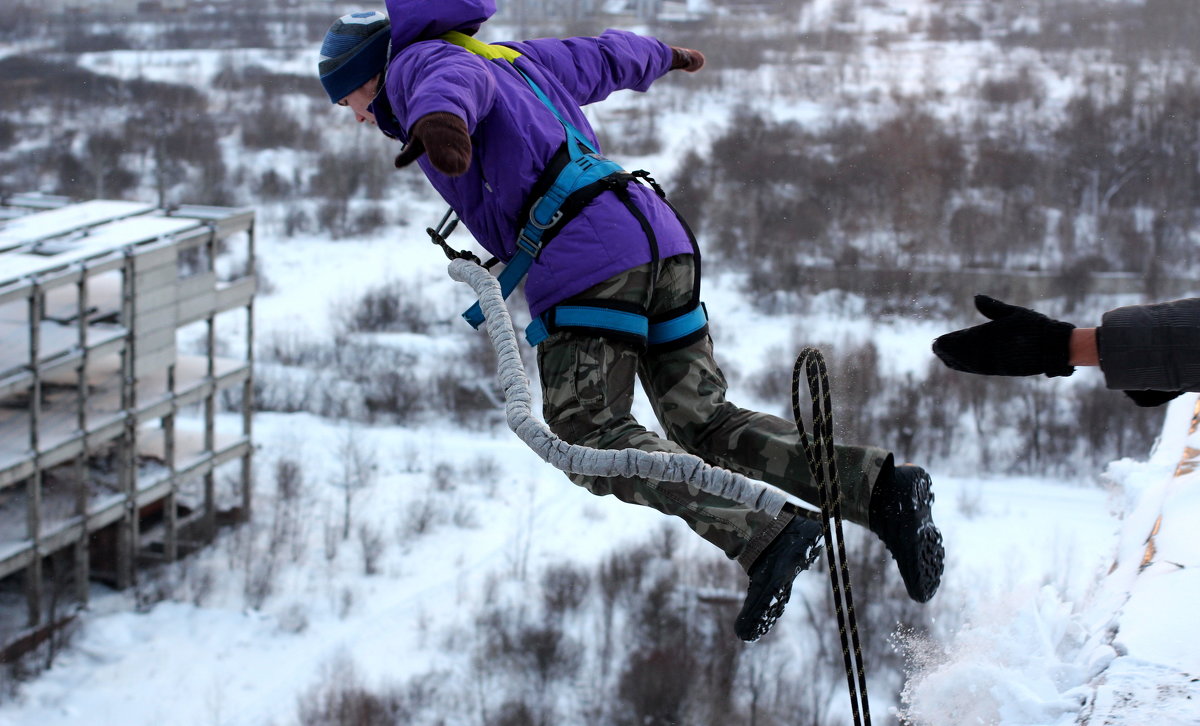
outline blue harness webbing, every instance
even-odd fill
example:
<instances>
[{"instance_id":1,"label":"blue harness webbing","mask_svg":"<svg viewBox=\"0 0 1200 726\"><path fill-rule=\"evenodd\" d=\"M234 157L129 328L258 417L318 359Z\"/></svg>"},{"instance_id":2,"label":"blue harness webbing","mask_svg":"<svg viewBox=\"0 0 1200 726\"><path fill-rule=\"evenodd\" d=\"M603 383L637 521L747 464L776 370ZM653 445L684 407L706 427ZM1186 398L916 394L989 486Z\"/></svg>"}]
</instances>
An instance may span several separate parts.
<instances>
[{"instance_id":1,"label":"blue harness webbing","mask_svg":"<svg viewBox=\"0 0 1200 726\"><path fill-rule=\"evenodd\" d=\"M649 332L649 323L646 316L636 313L585 305L564 305L554 307L542 316L535 319L526 329L526 339L534 346L549 336L548 324L556 327L589 328L618 333L636 339L647 340Z\"/></svg>"},{"instance_id":2,"label":"blue harness webbing","mask_svg":"<svg viewBox=\"0 0 1200 726\"><path fill-rule=\"evenodd\" d=\"M517 237L515 253L497 277L503 298L507 299L528 273L546 243L594 197L607 190L622 190L643 171L632 175L616 163L603 157L577 128L567 120L535 81L516 64L519 52L503 46L485 44L461 33L452 32L441 36L446 40L484 58L509 62L525 81L538 99L557 119L565 131L566 162L552 163L546 171L555 175L545 192L529 206L528 218ZM558 305L535 319L526 329L526 339L533 347L546 339L555 329L570 328L612 333L649 345L666 345L695 335L707 326L707 312L698 304L678 317L652 324L645 315L601 306L579 305ZM477 301L462 316L476 330L486 319Z\"/></svg>"},{"instance_id":3,"label":"blue harness webbing","mask_svg":"<svg viewBox=\"0 0 1200 726\"><path fill-rule=\"evenodd\" d=\"M535 319L526 329L526 340L534 346L546 339L552 331L562 329L590 330L608 333L645 345L654 346L664 346L691 338L706 328L708 321L706 309L702 304L698 304L689 311L661 322L651 323L645 315L599 306L563 304L555 307Z\"/></svg>"},{"instance_id":4,"label":"blue harness webbing","mask_svg":"<svg viewBox=\"0 0 1200 726\"><path fill-rule=\"evenodd\" d=\"M692 336L707 326L708 318L706 309L703 304L698 304L688 312L661 322L649 324L647 345L654 346L660 346L669 344Z\"/></svg>"}]
</instances>

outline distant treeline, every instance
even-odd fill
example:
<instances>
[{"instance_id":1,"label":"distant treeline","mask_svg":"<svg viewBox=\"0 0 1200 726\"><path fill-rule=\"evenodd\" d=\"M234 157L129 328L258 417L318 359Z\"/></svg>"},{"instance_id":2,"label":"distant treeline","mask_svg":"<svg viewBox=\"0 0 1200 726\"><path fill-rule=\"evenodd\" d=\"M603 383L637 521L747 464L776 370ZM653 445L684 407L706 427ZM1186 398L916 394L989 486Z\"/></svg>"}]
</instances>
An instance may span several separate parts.
<instances>
[{"instance_id":1,"label":"distant treeline","mask_svg":"<svg viewBox=\"0 0 1200 726\"><path fill-rule=\"evenodd\" d=\"M942 122L916 100L875 126L851 120L814 133L792 123L770 121L752 112L741 116L707 149L692 150L672 186L673 197L724 264L752 273L752 289L768 291L795 287L802 267L815 263L851 268L864 263L873 267L949 269L988 268L1080 272L1121 271L1156 277L1169 264L1174 275L1197 268L1196 236L1200 228L1200 83L1193 81L1169 86L1162 96L1140 97L1131 86L1110 103L1085 90L1066 106L1065 118L1053 128L989 129L986 124ZM1011 104L1033 103L1034 90L1011 94Z\"/></svg>"}]
</instances>

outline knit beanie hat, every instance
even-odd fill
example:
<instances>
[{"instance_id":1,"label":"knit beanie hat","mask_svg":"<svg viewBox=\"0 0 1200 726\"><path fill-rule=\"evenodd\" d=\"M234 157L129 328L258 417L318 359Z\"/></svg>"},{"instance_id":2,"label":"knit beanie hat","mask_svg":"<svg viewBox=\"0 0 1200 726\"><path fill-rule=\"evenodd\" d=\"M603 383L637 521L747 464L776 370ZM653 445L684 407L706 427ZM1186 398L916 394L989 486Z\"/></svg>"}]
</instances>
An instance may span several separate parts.
<instances>
[{"instance_id":1,"label":"knit beanie hat","mask_svg":"<svg viewBox=\"0 0 1200 726\"><path fill-rule=\"evenodd\" d=\"M344 15L335 22L327 33L320 50L319 74L321 82L331 100L335 104L363 85L386 66L390 35L389 17L377 11L365 11Z\"/></svg>"}]
</instances>

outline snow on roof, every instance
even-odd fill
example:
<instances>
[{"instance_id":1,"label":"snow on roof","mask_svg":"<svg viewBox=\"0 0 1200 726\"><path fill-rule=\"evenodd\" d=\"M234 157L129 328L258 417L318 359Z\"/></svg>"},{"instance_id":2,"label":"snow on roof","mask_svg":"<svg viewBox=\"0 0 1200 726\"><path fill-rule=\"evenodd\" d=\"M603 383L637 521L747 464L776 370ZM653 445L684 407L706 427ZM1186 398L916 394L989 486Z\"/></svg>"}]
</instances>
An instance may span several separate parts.
<instances>
[{"instance_id":1,"label":"snow on roof","mask_svg":"<svg viewBox=\"0 0 1200 726\"><path fill-rule=\"evenodd\" d=\"M31 214L6 221L0 227L0 252L115 220L152 211L153 205L135 202L108 200L93 200L56 209Z\"/></svg>"},{"instance_id":2,"label":"snow on roof","mask_svg":"<svg viewBox=\"0 0 1200 726\"><path fill-rule=\"evenodd\" d=\"M106 222L96 222L121 211L130 212L136 208L143 212L154 208L125 202L86 202L59 210L30 215L13 221L46 220L46 225L26 224L19 232L24 243L20 246L0 253L0 286L28 276L51 271L72 263L93 258L127 246L145 243L202 227L203 223L193 218L161 216L157 214L133 216ZM53 250L43 245L35 249L30 240L45 240L70 234L73 230L78 233L76 237L56 241ZM76 223L75 227L68 226L68 219ZM14 240L17 234L4 239ZM7 225L0 233L9 231Z\"/></svg>"}]
</instances>

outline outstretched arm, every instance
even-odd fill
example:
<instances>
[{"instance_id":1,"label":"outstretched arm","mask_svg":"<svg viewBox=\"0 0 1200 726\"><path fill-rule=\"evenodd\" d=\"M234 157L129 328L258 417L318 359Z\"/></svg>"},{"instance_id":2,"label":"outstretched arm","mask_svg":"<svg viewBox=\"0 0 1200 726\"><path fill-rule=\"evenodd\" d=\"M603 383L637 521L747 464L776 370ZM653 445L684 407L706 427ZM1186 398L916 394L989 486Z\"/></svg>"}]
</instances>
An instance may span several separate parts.
<instances>
[{"instance_id":1,"label":"outstretched arm","mask_svg":"<svg viewBox=\"0 0 1200 726\"><path fill-rule=\"evenodd\" d=\"M1017 376L1044 374L1048 376L1070 375L1076 366L1100 366L1109 388L1122 390L1140 406L1162 405L1186 390L1200 391L1200 326L1200 298L1151 305L1129 306L1107 312L1099 328L1078 328L1022 307L1012 305L978 294L975 306L990 322L942 335L933 342L933 351L949 368L975 374Z\"/></svg>"},{"instance_id":2,"label":"outstretched arm","mask_svg":"<svg viewBox=\"0 0 1200 726\"><path fill-rule=\"evenodd\" d=\"M559 79L577 102L582 105L602 101L615 91L625 89L644 91L656 80L674 68L695 72L703 66L704 58L698 51L673 48L654 38L618 30L608 30L598 36L561 39L547 38L508 44L525 54Z\"/></svg>"}]
</instances>

